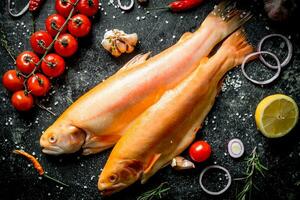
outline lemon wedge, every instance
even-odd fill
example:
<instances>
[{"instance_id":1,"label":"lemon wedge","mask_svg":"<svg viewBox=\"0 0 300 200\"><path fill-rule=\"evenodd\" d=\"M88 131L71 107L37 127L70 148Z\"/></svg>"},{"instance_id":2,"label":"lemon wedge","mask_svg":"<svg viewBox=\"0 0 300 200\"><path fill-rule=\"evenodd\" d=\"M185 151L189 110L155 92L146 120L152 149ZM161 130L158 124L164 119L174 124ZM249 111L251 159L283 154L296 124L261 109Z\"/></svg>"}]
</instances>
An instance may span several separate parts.
<instances>
[{"instance_id":1,"label":"lemon wedge","mask_svg":"<svg viewBox=\"0 0 300 200\"><path fill-rule=\"evenodd\" d=\"M264 135L269 138L276 138L281 137L289 133L295 126L298 120L299 114L298 107L296 103L291 97L281 94L277 94L266 97L262 100L258 105L256 109L255 116L256 124L258 128L262 133Z\"/></svg>"}]
</instances>

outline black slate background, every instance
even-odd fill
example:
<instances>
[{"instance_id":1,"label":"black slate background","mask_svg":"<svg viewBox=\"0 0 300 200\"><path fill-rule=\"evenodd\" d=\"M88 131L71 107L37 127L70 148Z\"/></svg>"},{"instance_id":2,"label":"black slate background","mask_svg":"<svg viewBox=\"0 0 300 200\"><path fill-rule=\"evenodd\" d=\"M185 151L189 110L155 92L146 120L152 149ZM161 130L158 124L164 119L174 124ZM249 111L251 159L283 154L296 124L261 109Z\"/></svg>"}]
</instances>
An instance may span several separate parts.
<instances>
[{"instance_id":1,"label":"black slate background","mask_svg":"<svg viewBox=\"0 0 300 200\"><path fill-rule=\"evenodd\" d=\"M292 96L299 105L300 99L300 66L299 35L298 31L292 29L296 27L296 23L290 25L284 24L278 25L270 23L267 19L260 2L244 3L244 6L253 11L254 17L245 27L250 42L255 45L264 35L272 33L283 33L291 38L294 45L294 54L292 62L282 73L278 81L271 85L263 87L253 85L244 78L238 68L229 73L225 81L224 87L207 119L203 128L198 134L198 139L205 139L212 145L213 153L209 161L199 165L195 169L183 172L176 172L168 166L160 171L144 185L136 184L128 189L108 198L102 198L99 194L96 186L99 173L109 154L109 150L96 155L84 157L76 155L53 157L42 154L39 144L40 134L57 118L37 107L28 113L20 113L13 109L10 103L10 93L0 86L0 122L1 126L0 137L0 199L131 199L135 199L144 192L157 186L162 182L167 182L171 189L163 195L163 199L234 199L236 192L242 187L242 182L234 182L226 193L217 197L210 196L203 192L198 183L199 175L203 168L211 164L220 164L229 170L233 178L242 177L246 166L242 159L234 160L227 153L227 144L229 140L236 137L241 139L245 146L245 156L249 155L254 147L257 147L263 162L269 169L264 178L260 176L255 176L254 181L259 190L253 190L252 199L300 199L299 187L294 185L300 178L300 148L299 125L287 136L281 139L267 139L257 131L253 117L256 106L263 97L276 93L282 93ZM216 1L207 1L201 7L185 13L175 14L168 12L152 12L148 14L142 9L136 6L131 12L123 14L105 1L103 5L104 11L99 12L93 21L93 27L92 34L88 37L80 40L80 51L68 61L69 68L63 77L52 81L53 85L50 94L43 104L59 115L71 104L68 98L75 100L102 80L112 74L136 54L151 51L156 54L175 43L184 32L195 30L212 8ZM14 51L15 55L30 48L28 39L32 30L31 17L29 13L15 20L8 15L6 0L1 0L0 5L0 26L6 32L9 44ZM133 54L123 56L117 59L110 56L100 45L105 30L114 28L122 29L129 33L137 32L141 42ZM68 188L56 184L48 180L38 178L37 174L24 158L11 154L12 149L21 148L36 155L48 173L52 176L69 184ZM54 13L54 0L47 0L36 20L38 29L44 29L44 21L48 15ZM6 71L13 68L13 62L4 49L0 46L0 76ZM255 76L267 76L271 72L265 71L261 72L259 62L254 62L249 70ZM149 2L151 7L167 5L168 0ZM26 3L22 0L17 2L17 7L22 7ZM284 55L284 49L276 48L276 53ZM218 181L208 183L212 186L219 185ZM146 18L137 21L137 16Z\"/></svg>"}]
</instances>

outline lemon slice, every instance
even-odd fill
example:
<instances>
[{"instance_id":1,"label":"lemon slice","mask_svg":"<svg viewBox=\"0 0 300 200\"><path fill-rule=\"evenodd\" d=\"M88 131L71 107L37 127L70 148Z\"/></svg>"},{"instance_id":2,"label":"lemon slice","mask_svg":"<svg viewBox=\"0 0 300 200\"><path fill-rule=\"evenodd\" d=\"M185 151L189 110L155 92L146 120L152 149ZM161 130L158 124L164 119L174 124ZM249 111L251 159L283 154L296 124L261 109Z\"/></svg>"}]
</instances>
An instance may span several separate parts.
<instances>
[{"instance_id":1,"label":"lemon slice","mask_svg":"<svg viewBox=\"0 0 300 200\"><path fill-rule=\"evenodd\" d=\"M298 120L299 114L298 107L295 101L291 97L284 95L280 94L276 94L267 97L262 100L258 105L256 109L255 116L256 124L258 128L262 133L264 135L269 138L276 138L281 137L289 133L293 129L296 124Z\"/></svg>"}]
</instances>

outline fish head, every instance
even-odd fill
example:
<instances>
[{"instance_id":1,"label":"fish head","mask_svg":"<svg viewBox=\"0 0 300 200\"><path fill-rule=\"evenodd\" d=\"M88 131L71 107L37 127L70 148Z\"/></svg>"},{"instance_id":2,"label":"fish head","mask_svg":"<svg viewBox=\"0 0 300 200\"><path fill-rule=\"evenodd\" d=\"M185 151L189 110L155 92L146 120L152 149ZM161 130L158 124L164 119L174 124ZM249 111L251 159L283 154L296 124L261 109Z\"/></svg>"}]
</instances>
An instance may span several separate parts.
<instances>
[{"instance_id":1,"label":"fish head","mask_svg":"<svg viewBox=\"0 0 300 200\"><path fill-rule=\"evenodd\" d=\"M141 176L143 171L143 167L142 162L135 160L126 160L111 162L111 160L109 160L107 164L105 166L99 178L98 184L98 188L100 191L102 195L106 196L119 191L127 187L137 181Z\"/></svg>"},{"instance_id":2,"label":"fish head","mask_svg":"<svg viewBox=\"0 0 300 200\"><path fill-rule=\"evenodd\" d=\"M72 125L61 124L57 125L58 124L54 124L46 130L43 134L40 139L40 145L43 149L42 148L43 153L54 155L66 154L73 153L81 149L82 146L85 140L86 135L84 131Z\"/></svg>"}]
</instances>

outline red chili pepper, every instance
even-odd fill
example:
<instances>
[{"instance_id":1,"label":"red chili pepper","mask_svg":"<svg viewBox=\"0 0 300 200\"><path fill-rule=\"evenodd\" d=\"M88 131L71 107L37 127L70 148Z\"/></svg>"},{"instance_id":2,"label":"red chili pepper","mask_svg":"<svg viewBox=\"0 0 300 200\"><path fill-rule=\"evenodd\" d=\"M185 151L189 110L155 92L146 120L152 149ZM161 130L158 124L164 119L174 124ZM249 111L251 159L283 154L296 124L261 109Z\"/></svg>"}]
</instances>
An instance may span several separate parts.
<instances>
[{"instance_id":1,"label":"red chili pepper","mask_svg":"<svg viewBox=\"0 0 300 200\"><path fill-rule=\"evenodd\" d=\"M44 1L45 0L29 0L29 11L32 12L36 12L41 6Z\"/></svg>"},{"instance_id":2,"label":"red chili pepper","mask_svg":"<svg viewBox=\"0 0 300 200\"><path fill-rule=\"evenodd\" d=\"M167 5L169 6L158 8L151 8L147 10L169 9L174 12L180 12L188 10L196 7L200 5L204 0L178 0L173 2L169 4Z\"/></svg>"},{"instance_id":3,"label":"red chili pepper","mask_svg":"<svg viewBox=\"0 0 300 200\"><path fill-rule=\"evenodd\" d=\"M168 5L169 9L170 9L174 12L179 12L188 10L196 7L200 5L203 1L204 0L178 0L173 2Z\"/></svg>"}]
</instances>

